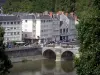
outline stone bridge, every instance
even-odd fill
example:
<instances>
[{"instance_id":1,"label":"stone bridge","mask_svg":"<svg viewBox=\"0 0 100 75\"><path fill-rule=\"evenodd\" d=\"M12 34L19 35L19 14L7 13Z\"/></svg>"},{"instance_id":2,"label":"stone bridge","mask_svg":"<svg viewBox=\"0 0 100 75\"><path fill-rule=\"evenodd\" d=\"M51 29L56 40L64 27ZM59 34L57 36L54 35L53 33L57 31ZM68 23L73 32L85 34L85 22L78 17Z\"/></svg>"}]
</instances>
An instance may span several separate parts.
<instances>
[{"instance_id":1,"label":"stone bridge","mask_svg":"<svg viewBox=\"0 0 100 75\"><path fill-rule=\"evenodd\" d=\"M57 47L43 47L42 52L42 54L43 56L48 58L48 57L52 58L52 57L56 59L56 61L61 61L61 58L64 57L69 57L70 59L70 56L72 60L73 58L71 57L77 56L79 52L79 50L78 52L79 47L65 48L64 48L60 46L55 46Z\"/></svg>"}]
</instances>

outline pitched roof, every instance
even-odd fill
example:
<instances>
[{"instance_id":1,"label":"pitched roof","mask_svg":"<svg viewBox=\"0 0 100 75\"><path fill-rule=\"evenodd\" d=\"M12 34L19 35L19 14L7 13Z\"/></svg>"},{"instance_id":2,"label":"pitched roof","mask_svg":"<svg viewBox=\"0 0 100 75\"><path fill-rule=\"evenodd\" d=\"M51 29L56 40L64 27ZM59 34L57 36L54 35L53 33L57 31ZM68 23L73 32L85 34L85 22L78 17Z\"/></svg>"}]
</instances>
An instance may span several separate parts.
<instances>
[{"instance_id":1,"label":"pitched roof","mask_svg":"<svg viewBox=\"0 0 100 75\"><path fill-rule=\"evenodd\" d=\"M20 17L14 16L0 16L0 21L12 21L21 20Z\"/></svg>"},{"instance_id":2,"label":"pitched roof","mask_svg":"<svg viewBox=\"0 0 100 75\"><path fill-rule=\"evenodd\" d=\"M35 18L40 19L50 19L52 18L48 15L39 15Z\"/></svg>"},{"instance_id":3,"label":"pitched roof","mask_svg":"<svg viewBox=\"0 0 100 75\"><path fill-rule=\"evenodd\" d=\"M35 19L35 16L33 15L24 15L19 17L21 17L21 19Z\"/></svg>"}]
</instances>

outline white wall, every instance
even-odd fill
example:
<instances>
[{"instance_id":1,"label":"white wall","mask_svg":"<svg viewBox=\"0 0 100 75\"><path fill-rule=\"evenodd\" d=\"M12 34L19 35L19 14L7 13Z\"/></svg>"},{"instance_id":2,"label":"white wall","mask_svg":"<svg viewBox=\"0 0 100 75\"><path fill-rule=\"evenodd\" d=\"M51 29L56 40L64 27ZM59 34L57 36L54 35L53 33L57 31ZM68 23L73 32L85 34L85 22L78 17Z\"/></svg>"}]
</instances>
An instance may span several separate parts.
<instances>
[{"instance_id":1,"label":"white wall","mask_svg":"<svg viewBox=\"0 0 100 75\"><path fill-rule=\"evenodd\" d=\"M35 36L38 40L38 36L39 38L41 34L41 21L42 20L38 19L36 21L36 36Z\"/></svg>"},{"instance_id":2,"label":"white wall","mask_svg":"<svg viewBox=\"0 0 100 75\"><path fill-rule=\"evenodd\" d=\"M17 24L18 21L5 21L7 23L5 24L3 23L1 26L5 29L4 42L17 41L22 41L22 23L20 21L20 24ZM8 22L10 23L8 25L7 22ZM14 22L16 22L16 24L14 24ZM11 22L13 22L13 23L12 25ZM15 33L17 34L14 34ZM19 33L19 34L18 35L18 33Z\"/></svg>"},{"instance_id":3,"label":"white wall","mask_svg":"<svg viewBox=\"0 0 100 75\"><path fill-rule=\"evenodd\" d=\"M33 20L31 19L22 19L22 31L25 32L32 32L32 27L33 29L32 24L33 26ZM26 23L26 21L27 21L27 22Z\"/></svg>"}]
</instances>

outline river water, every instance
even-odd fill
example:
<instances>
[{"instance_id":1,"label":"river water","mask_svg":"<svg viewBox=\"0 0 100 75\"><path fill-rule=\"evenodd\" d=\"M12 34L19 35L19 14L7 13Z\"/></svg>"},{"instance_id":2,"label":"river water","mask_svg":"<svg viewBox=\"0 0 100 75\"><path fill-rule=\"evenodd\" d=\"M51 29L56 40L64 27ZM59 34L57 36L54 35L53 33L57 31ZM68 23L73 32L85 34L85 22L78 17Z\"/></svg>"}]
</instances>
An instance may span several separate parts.
<instances>
[{"instance_id":1,"label":"river water","mask_svg":"<svg viewBox=\"0 0 100 75\"><path fill-rule=\"evenodd\" d=\"M74 65L73 61L69 61L65 60L67 61L61 61L57 62L54 60L48 59L45 59L41 60L29 61L23 62L13 63L13 68L9 71L11 71L10 74L7 75L76 75L76 72L74 68Z\"/></svg>"}]
</instances>

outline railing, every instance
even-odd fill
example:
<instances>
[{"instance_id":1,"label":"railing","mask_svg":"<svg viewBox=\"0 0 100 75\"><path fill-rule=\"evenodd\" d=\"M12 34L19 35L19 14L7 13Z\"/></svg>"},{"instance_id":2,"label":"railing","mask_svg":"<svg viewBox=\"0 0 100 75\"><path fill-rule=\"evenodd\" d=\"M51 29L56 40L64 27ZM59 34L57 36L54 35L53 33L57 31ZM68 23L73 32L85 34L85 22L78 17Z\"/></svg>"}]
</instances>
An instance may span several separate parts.
<instances>
[{"instance_id":1,"label":"railing","mask_svg":"<svg viewBox=\"0 0 100 75\"><path fill-rule=\"evenodd\" d=\"M48 44L42 47L57 47L58 46L64 48L72 48L79 47L77 45L73 45L61 44Z\"/></svg>"},{"instance_id":2,"label":"railing","mask_svg":"<svg viewBox=\"0 0 100 75\"><path fill-rule=\"evenodd\" d=\"M6 48L5 52L6 51L10 51L17 50L29 49L32 48L41 48L40 45L33 45L29 46L23 46L11 48Z\"/></svg>"}]
</instances>

